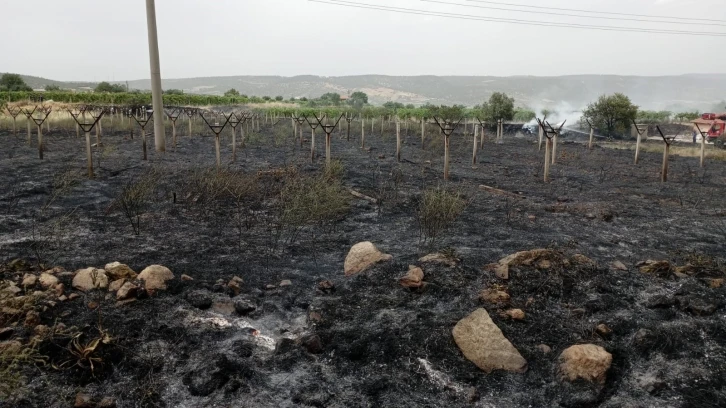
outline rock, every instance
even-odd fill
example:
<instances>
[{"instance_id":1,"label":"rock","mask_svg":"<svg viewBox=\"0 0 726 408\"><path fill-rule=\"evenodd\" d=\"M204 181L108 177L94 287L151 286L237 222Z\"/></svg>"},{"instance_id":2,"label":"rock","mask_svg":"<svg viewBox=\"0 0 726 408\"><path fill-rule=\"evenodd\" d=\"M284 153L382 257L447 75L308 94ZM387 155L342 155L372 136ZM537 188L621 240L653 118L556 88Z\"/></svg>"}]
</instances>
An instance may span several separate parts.
<instances>
[{"instance_id":1,"label":"rock","mask_svg":"<svg viewBox=\"0 0 726 408\"><path fill-rule=\"evenodd\" d=\"M105 265L104 269L107 275L111 280L115 280L124 279L133 280L137 278L138 274L134 271L128 266L124 264L117 262L113 262Z\"/></svg>"},{"instance_id":2,"label":"rock","mask_svg":"<svg viewBox=\"0 0 726 408\"><path fill-rule=\"evenodd\" d=\"M588 257L582 254L575 254L570 258L570 262L575 265L595 265L594 261Z\"/></svg>"},{"instance_id":3,"label":"rock","mask_svg":"<svg viewBox=\"0 0 726 408\"><path fill-rule=\"evenodd\" d=\"M501 279L509 279L509 268L513 266L529 266L534 265L536 261L541 268L544 269L551 267L551 261L560 257L554 251L547 249L534 249L532 250L518 252L507 256L501 259L495 264L489 264L486 268L494 271L496 276Z\"/></svg>"},{"instance_id":4,"label":"rock","mask_svg":"<svg viewBox=\"0 0 726 408\"><path fill-rule=\"evenodd\" d=\"M27 327L34 327L40 324L40 317L39 313L33 310L31 310L27 312L24 324Z\"/></svg>"},{"instance_id":5,"label":"rock","mask_svg":"<svg viewBox=\"0 0 726 408\"><path fill-rule=\"evenodd\" d=\"M629 270L628 269L626 265L620 261L614 261L612 264L612 268L616 270L625 271Z\"/></svg>"},{"instance_id":6,"label":"rock","mask_svg":"<svg viewBox=\"0 0 726 408\"><path fill-rule=\"evenodd\" d=\"M7 286L3 288L0 292L9 294L13 296L20 294L23 290L17 286L14 282L10 281L4 281L4 283L8 285Z\"/></svg>"},{"instance_id":7,"label":"rock","mask_svg":"<svg viewBox=\"0 0 726 408\"><path fill-rule=\"evenodd\" d=\"M158 290L167 290L166 282L174 278L173 273L166 267L159 265L151 265L146 268L138 275L138 279L143 280L145 284L145 288L148 293L151 294Z\"/></svg>"},{"instance_id":8,"label":"rock","mask_svg":"<svg viewBox=\"0 0 726 408\"><path fill-rule=\"evenodd\" d=\"M16 340L12 340L8 341L0 341L0 353L6 352L10 355L17 354L21 352L23 348L22 343Z\"/></svg>"},{"instance_id":9,"label":"rock","mask_svg":"<svg viewBox=\"0 0 726 408\"><path fill-rule=\"evenodd\" d=\"M687 264L683 266L676 266L673 273L688 276L692 275L698 272L698 268L690 264Z\"/></svg>"},{"instance_id":10,"label":"rock","mask_svg":"<svg viewBox=\"0 0 726 408\"><path fill-rule=\"evenodd\" d=\"M194 280L191 276L184 274L181 275L181 280L184 281L192 281Z\"/></svg>"},{"instance_id":11,"label":"rock","mask_svg":"<svg viewBox=\"0 0 726 408\"><path fill-rule=\"evenodd\" d=\"M72 287L82 291L87 291L95 289L104 289L108 287L109 282L104 270L91 267L76 271L75 275L72 282Z\"/></svg>"},{"instance_id":12,"label":"rock","mask_svg":"<svg viewBox=\"0 0 726 408\"><path fill-rule=\"evenodd\" d=\"M313 323L318 323L322 321L323 320L322 316L319 312L313 311L311 311L308 315L308 320Z\"/></svg>"},{"instance_id":13,"label":"rock","mask_svg":"<svg viewBox=\"0 0 726 408\"><path fill-rule=\"evenodd\" d=\"M406 275L400 278L399 282L403 287L410 288L419 288L424 285L423 280L424 276L424 272L421 268L414 265L409 265L409 269Z\"/></svg>"},{"instance_id":14,"label":"rock","mask_svg":"<svg viewBox=\"0 0 726 408\"><path fill-rule=\"evenodd\" d=\"M714 289L719 288L721 288L724 284L724 279L718 278L720 279L710 279L709 282L709 287Z\"/></svg>"},{"instance_id":15,"label":"rock","mask_svg":"<svg viewBox=\"0 0 726 408\"><path fill-rule=\"evenodd\" d=\"M40 337L43 337L50 333L51 330L49 326L43 325L36 325L33 330L33 334Z\"/></svg>"},{"instance_id":16,"label":"rock","mask_svg":"<svg viewBox=\"0 0 726 408\"><path fill-rule=\"evenodd\" d=\"M13 259L8 265L9 268L13 270L18 271L29 270L31 266L28 262L22 259Z\"/></svg>"},{"instance_id":17,"label":"rock","mask_svg":"<svg viewBox=\"0 0 726 408\"><path fill-rule=\"evenodd\" d=\"M287 337L281 337L277 342L275 348L275 354L282 354L286 353L295 349L296 343L294 339Z\"/></svg>"},{"instance_id":18,"label":"rock","mask_svg":"<svg viewBox=\"0 0 726 408\"><path fill-rule=\"evenodd\" d=\"M114 399L110 397L105 397L97 404L97 408L114 408L117 406L116 403L115 399Z\"/></svg>"},{"instance_id":19,"label":"rock","mask_svg":"<svg viewBox=\"0 0 726 408\"><path fill-rule=\"evenodd\" d=\"M54 287L53 289L57 297L58 295L59 297L63 295L65 291L65 285L62 283L57 283Z\"/></svg>"},{"instance_id":20,"label":"rock","mask_svg":"<svg viewBox=\"0 0 726 408\"><path fill-rule=\"evenodd\" d=\"M335 286L332 282L328 280L324 280L324 281L319 282L317 287L321 292L326 293L330 293L335 291Z\"/></svg>"},{"instance_id":21,"label":"rock","mask_svg":"<svg viewBox=\"0 0 726 408\"><path fill-rule=\"evenodd\" d=\"M612 355L600 346L589 344L584 344L580 345L574 345L564 350L559 358L560 364L560 372L564 378L571 382L579 379L583 379L590 382L596 382L604 385L606 378L606 374L609 369L612 362Z\"/></svg>"},{"instance_id":22,"label":"rock","mask_svg":"<svg viewBox=\"0 0 726 408\"><path fill-rule=\"evenodd\" d=\"M548 354L552 352L552 351L551 347L545 344L541 344L537 346L537 349L544 354Z\"/></svg>"},{"instance_id":23,"label":"rock","mask_svg":"<svg viewBox=\"0 0 726 408\"><path fill-rule=\"evenodd\" d=\"M323 352L323 348L321 340L319 336L314 334L305 336L300 340L301 344L309 353L314 354L319 354Z\"/></svg>"},{"instance_id":24,"label":"rock","mask_svg":"<svg viewBox=\"0 0 726 408\"><path fill-rule=\"evenodd\" d=\"M137 295L139 287L131 282L125 282L122 286L118 291L116 295L116 299L120 301L127 300L131 298L135 298Z\"/></svg>"},{"instance_id":25,"label":"rock","mask_svg":"<svg viewBox=\"0 0 726 408\"><path fill-rule=\"evenodd\" d=\"M212 306L213 302L212 296L208 291L204 290L197 290L187 293L186 298L189 303L193 306L199 309L208 309Z\"/></svg>"},{"instance_id":26,"label":"rock","mask_svg":"<svg viewBox=\"0 0 726 408\"><path fill-rule=\"evenodd\" d=\"M534 215L529 215L528 218L530 221L534 221L536 220L536 216Z\"/></svg>"},{"instance_id":27,"label":"rock","mask_svg":"<svg viewBox=\"0 0 726 408\"><path fill-rule=\"evenodd\" d=\"M378 262L391 260L392 256L389 254L385 254L378 250L372 242L366 241L353 245L346 257L344 264L344 270L345 276L351 276L364 271Z\"/></svg>"},{"instance_id":28,"label":"rock","mask_svg":"<svg viewBox=\"0 0 726 408\"><path fill-rule=\"evenodd\" d=\"M658 261L648 260L641 264L639 268L640 272L648 274L652 274L661 277L668 277L672 273L673 267L668 260Z\"/></svg>"},{"instance_id":29,"label":"rock","mask_svg":"<svg viewBox=\"0 0 726 408\"><path fill-rule=\"evenodd\" d=\"M34 286L37 282L38 278L36 275L32 274L25 274L22 281L21 286L26 287Z\"/></svg>"},{"instance_id":30,"label":"rock","mask_svg":"<svg viewBox=\"0 0 726 408\"><path fill-rule=\"evenodd\" d=\"M291 284L293 283L289 280L282 280L279 285L281 287L285 287L293 285Z\"/></svg>"},{"instance_id":31,"label":"rock","mask_svg":"<svg viewBox=\"0 0 726 408\"><path fill-rule=\"evenodd\" d=\"M62 302L66 301L67 299L68 301L68 297L64 295L62 295L58 297L58 300Z\"/></svg>"},{"instance_id":32,"label":"rock","mask_svg":"<svg viewBox=\"0 0 726 408\"><path fill-rule=\"evenodd\" d=\"M505 312L504 311L505 315L514 320L518 320L520 321L525 319L525 313L523 310L519 309L510 309Z\"/></svg>"},{"instance_id":33,"label":"rock","mask_svg":"<svg viewBox=\"0 0 726 408\"><path fill-rule=\"evenodd\" d=\"M272 284L267 284L265 287L266 290L272 290L277 289L277 286Z\"/></svg>"},{"instance_id":34,"label":"rock","mask_svg":"<svg viewBox=\"0 0 726 408\"><path fill-rule=\"evenodd\" d=\"M479 300L483 302L488 303L495 304L508 303L510 299L510 295L505 291L500 289L496 288L489 288L482 291L479 296Z\"/></svg>"},{"instance_id":35,"label":"rock","mask_svg":"<svg viewBox=\"0 0 726 408\"><path fill-rule=\"evenodd\" d=\"M82 393L79 392L76 396L74 404L74 408L93 408L95 405L90 395Z\"/></svg>"},{"instance_id":36,"label":"rock","mask_svg":"<svg viewBox=\"0 0 726 408\"><path fill-rule=\"evenodd\" d=\"M480 400L480 395L478 391L475 387L469 387L466 392L467 396L467 401L470 403L474 403Z\"/></svg>"},{"instance_id":37,"label":"rock","mask_svg":"<svg viewBox=\"0 0 726 408\"><path fill-rule=\"evenodd\" d=\"M252 312L256 310L256 306L248 300L243 299L239 299L234 302L234 309L239 315L245 316Z\"/></svg>"},{"instance_id":38,"label":"rock","mask_svg":"<svg viewBox=\"0 0 726 408\"><path fill-rule=\"evenodd\" d=\"M493 322L485 309L480 308L458 322L452 331L455 342L467 359L471 361L482 370L489 373L495 370L502 370L523 373L527 368L527 363L517 350L504 336L499 328Z\"/></svg>"},{"instance_id":39,"label":"rock","mask_svg":"<svg viewBox=\"0 0 726 408\"><path fill-rule=\"evenodd\" d=\"M100 305L97 301L89 301L87 305L88 309L93 310L97 309Z\"/></svg>"},{"instance_id":40,"label":"rock","mask_svg":"<svg viewBox=\"0 0 726 408\"><path fill-rule=\"evenodd\" d=\"M114 281L110 283L108 288L109 292L116 292L126 283L126 279L125 278L121 278L121 279L114 280Z\"/></svg>"},{"instance_id":41,"label":"rock","mask_svg":"<svg viewBox=\"0 0 726 408\"><path fill-rule=\"evenodd\" d=\"M72 293L68 296L68 300L72 300L71 301L76 299L81 296L80 295L76 293Z\"/></svg>"},{"instance_id":42,"label":"rock","mask_svg":"<svg viewBox=\"0 0 726 408\"><path fill-rule=\"evenodd\" d=\"M596 330L597 333L604 337L608 336L612 333L612 329L609 328L606 324L602 323L597 325Z\"/></svg>"},{"instance_id":43,"label":"rock","mask_svg":"<svg viewBox=\"0 0 726 408\"><path fill-rule=\"evenodd\" d=\"M434 263L443 264L449 267L453 267L457 265L460 261L460 259L441 253L433 253L425 256L417 260L422 263Z\"/></svg>"},{"instance_id":44,"label":"rock","mask_svg":"<svg viewBox=\"0 0 726 408\"><path fill-rule=\"evenodd\" d=\"M241 286L239 282L234 280L230 280L227 285L227 287L231 290L234 295L235 296L239 295L241 291Z\"/></svg>"}]
</instances>

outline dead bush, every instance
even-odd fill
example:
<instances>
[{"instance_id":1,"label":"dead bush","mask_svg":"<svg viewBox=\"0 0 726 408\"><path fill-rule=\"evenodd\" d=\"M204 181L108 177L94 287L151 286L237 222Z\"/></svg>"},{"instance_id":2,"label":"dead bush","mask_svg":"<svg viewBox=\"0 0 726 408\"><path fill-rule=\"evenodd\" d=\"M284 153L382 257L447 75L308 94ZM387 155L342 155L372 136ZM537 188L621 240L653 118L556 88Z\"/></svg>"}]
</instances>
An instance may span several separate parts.
<instances>
[{"instance_id":1,"label":"dead bush","mask_svg":"<svg viewBox=\"0 0 726 408\"><path fill-rule=\"evenodd\" d=\"M446 231L463 212L467 206L468 203L461 193L449 191L442 187L438 187L425 190L417 211L417 219L419 226L419 239L421 243L433 246L442 233Z\"/></svg>"},{"instance_id":2,"label":"dead bush","mask_svg":"<svg viewBox=\"0 0 726 408\"><path fill-rule=\"evenodd\" d=\"M140 226L141 216L147 211L150 204L160 176L157 171L152 169L144 173L137 179L133 179L125 184L114 202L113 206L123 214L129 222L135 235L140 235Z\"/></svg>"}]
</instances>

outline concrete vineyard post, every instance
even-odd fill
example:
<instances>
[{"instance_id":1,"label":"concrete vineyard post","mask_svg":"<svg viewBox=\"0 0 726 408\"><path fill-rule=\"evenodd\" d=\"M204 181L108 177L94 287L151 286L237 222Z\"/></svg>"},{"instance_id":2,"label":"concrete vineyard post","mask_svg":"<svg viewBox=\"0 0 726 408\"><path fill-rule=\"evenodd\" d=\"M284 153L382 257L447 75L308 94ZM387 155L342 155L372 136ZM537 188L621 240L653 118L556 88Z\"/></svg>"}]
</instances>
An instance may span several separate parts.
<instances>
[{"instance_id":1,"label":"concrete vineyard post","mask_svg":"<svg viewBox=\"0 0 726 408\"><path fill-rule=\"evenodd\" d=\"M161 76L157 30L155 6L155 0L146 0L147 33L148 37L150 65L150 72L152 96L152 101L154 121L155 149L160 152L165 152L165 133L163 115L163 108Z\"/></svg>"},{"instance_id":2,"label":"concrete vineyard post","mask_svg":"<svg viewBox=\"0 0 726 408\"><path fill-rule=\"evenodd\" d=\"M192 118L193 117L189 116L188 124L189 130L189 135L191 138L192 134Z\"/></svg>"},{"instance_id":3,"label":"concrete vineyard post","mask_svg":"<svg viewBox=\"0 0 726 408\"><path fill-rule=\"evenodd\" d=\"M640 132L639 132L636 127L637 136L636 137L636 146L635 153L634 164L636 165L638 164L640 147L641 141L641 137Z\"/></svg>"},{"instance_id":4,"label":"concrete vineyard post","mask_svg":"<svg viewBox=\"0 0 726 408\"><path fill-rule=\"evenodd\" d=\"M538 150L541 151L543 141L544 133L542 126L539 126L538 129L538 136L539 140L538 147L539 145Z\"/></svg>"},{"instance_id":5,"label":"concrete vineyard post","mask_svg":"<svg viewBox=\"0 0 726 408\"><path fill-rule=\"evenodd\" d=\"M143 156L142 160L147 160L147 151L146 136L145 127L143 126L142 125L141 130L142 144Z\"/></svg>"},{"instance_id":6,"label":"concrete vineyard post","mask_svg":"<svg viewBox=\"0 0 726 408\"><path fill-rule=\"evenodd\" d=\"M346 119L347 123L347 127L346 136L347 141L350 141L350 132L351 128L350 121L351 123L350 119Z\"/></svg>"},{"instance_id":7,"label":"concrete vineyard post","mask_svg":"<svg viewBox=\"0 0 726 408\"><path fill-rule=\"evenodd\" d=\"M91 140L90 129L87 130L89 131L84 132L85 134L86 142L87 164L88 176L89 178L93 178L93 168L92 157Z\"/></svg>"},{"instance_id":8,"label":"concrete vineyard post","mask_svg":"<svg viewBox=\"0 0 726 408\"><path fill-rule=\"evenodd\" d=\"M400 127L400 123L397 119L396 122L396 155L397 161L399 161L400 163L401 157L401 140Z\"/></svg>"},{"instance_id":9,"label":"concrete vineyard post","mask_svg":"<svg viewBox=\"0 0 726 408\"><path fill-rule=\"evenodd\" d=\"M474 124L474 129L473 146L472 165L475 165L477 160L477 146L478 148L477 139L477 126L478 125Z\"/></svg>"},{"instance_id":10,"label":"concrete vineyard post","mask_svg":"<svg viewBox=\"0 0 726 408\"><path fill-rule=\"evenodd\" d=\"M43 160L43 142L42 127L42 123L38 125L37 126L38 149L39 155L39 159Z\"/></svg>"},{"instance_id":11,"label":"concrete vineyard post","mask_svg":"<svg viewBox=\"0 0 726 408\"><path fill-rule=\"evenodd\" d=\"M590 129L589 140L588 149L591 150L592 150L593 146L594 130L595 129L591 127Z\"/></svg>"},{"instance_id":12,"label":"concrete vineyard post","mask_svg":"<svg viewBox=\"0 0 726 408\"><path fill-rule=\"evenodd\" d=\"M445 135L444 134L445 147L444 168L444 180L448 180L449 178L449 137Z\"/></svg>"},{"instance_id":13,"label":"concrete vineyard post","mask_svg":"<svg viewBox=\"0 0 726 408\"><path fill-rule=\"evenodd\" d=\"M664 150L662 166L661 177L661 181L663 182L667 182L668 172L668 166L669 152L670 144L666 142L664 146Z\"/></svg>"},{"instance_id":14,"label":"concrete vineyard post","mask_svg":"<svg viewBox=\"0 0 726 408\"><path fill-rule=\"evenodd\" d=\"M28 146L31 146L32 148L32 141L31 136L32 138L32 132L31 119L28 115L27 120L27 134Z\"/></svg>"},{"instance_id":15,"label":"concrete vineyard post","mask_svg":"<svg viewBox=\"0 0 726 408\"><path fill-rule=\"evenodd\" d=\"M236 126L232 126L232 161L235 162L236 160Z\"/></svg>"},{"instance_id":16,"label":"concrete vineyard post","mask_svg":"<svg viewBox=\"0 0 726 408\"><path fill-rule=\"evenodd\" d=\"M484 145L485 133L485 129L484 124L481 124L481 131L479 139L479 149L482 150Z\"/></svg>"},{"instance_id":17,"label":"concrete vineyard post","mask_svg":"<svg viewBox=\"0 0 726 408\"><path fill-rule=\"evenodd\" d=\"M375 117L371 118L371 129L370 133L372 137L374 133L375 118L373 118Z\"/></svg>"},{"instance_id":18,"label":"concrete vineyard post","mask_svg":"<svg viewBox=\"0 0 726 408\"><path fill-rule=\"evenodd\" d=\"M702 168L704 167L705 151L706 141L706 137L707 136L702 133L701 134L701 140L700 159L700 167Z\"/></svg>"},{"instance_id":19,"label":"concrete vineyard post","mask_svg":"<svg viewBox=\"0 0 726 408\"><path fill-rule=\"evenodd\" d=\"M221 168L221 162L220 141L220 135L215 133L215 144L216 162L217 168Z\"/></svg>"},{"instance_id":20,"label":"concrete vineyard post","mask_svg":"<svg viewBox=\"0 0 726 408\"><path fill-rule=\"evenodd\" d=\"M556 164L557 151L558 133L554 133L556 134L552 137L551 160L551 164Z\"/></svg>"},{"instance_id":21,"label":"concrete vineyard post","mask_svg":"<svg viewBox=\"0 0 726 408\"><path fill-rule=\"evenodd\" d=\"M361 118L361 148L365 148L365 119L363 118Z\"/></svg>"},{"instance_id":22,"label":"concrete vineyard post","mask_svg":"<svg viewBox=\"0 0 726 408\"><path fill-rule=\"evenodd\" d=\"M552 139L548 137L546 141L544 170L544 182L549 182L550 163L551 159L552 143Z\"/></svg>"},{"instance_id":23,"label":"concrete vineyard post","mask_svg":"<svg viewBox=\"0 0 726 408\"><path fill-rule=\"evenodd\" d=\"M173 147L176 151L177 145L177 139L176 124L175 126L176 120L172 120L172 137Z\"/></svg>"},{"instance_id":24,"label":"concrete vineyard post","mask_svg":"<svg viewBox=\"0 0 726 408\"><path fill-rule=\"evenodd\" d=\"M315 128L312 128L311 137L311 152L310 154L311 162L314 162L315 156Z\"/></svg>"},{"instance_id":25,"label":"concrete vineyard post","mask_svg":"<svg viewBox=\"0 0 726 408\"><path fill-rule=\"evenodd\" d=\"M331 133L326 133L326 166L329 167L331 162Z\"/></svg>"}]
</instances>

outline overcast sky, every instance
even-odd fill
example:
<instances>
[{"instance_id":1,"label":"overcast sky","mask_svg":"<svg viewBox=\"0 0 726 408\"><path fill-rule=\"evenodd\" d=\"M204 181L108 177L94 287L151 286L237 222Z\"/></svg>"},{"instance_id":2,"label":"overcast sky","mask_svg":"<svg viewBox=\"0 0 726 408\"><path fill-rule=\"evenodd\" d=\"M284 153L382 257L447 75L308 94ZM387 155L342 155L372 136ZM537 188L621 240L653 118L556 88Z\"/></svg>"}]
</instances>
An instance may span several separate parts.
<instances>
[{"instance_id":1,"label":"overcast sky","mask_svg":"<svg viewBox=\"0 0 726 408\"><path fill-rule=\"evenodd\" d=\"M162 76L168 78L234 75L292 75L309 74L331 76L359 74L417 75L503 75L621 74L652 75L726 72L726 37L715 37L587 30L447 18L351 8L302 0L156 0ZM127 80L149 78L145 0L108 1L104 0L1 0L0 5L0 72L14 72L60 80ZM668 23L648 23L618 20L635 16L602 15L616 20L567 17L469 7L412 0L349 0L355 2L468 15L534 21L726 33L726 8L721 0L496 0L494 2L685 18ZM516 7L461 0L440 0L447 3L510 8ZM695 22L699 25L682 25L678 22ZM689 18L713 19L706 21L685 20Z\"/></svg>"}]
</instances>

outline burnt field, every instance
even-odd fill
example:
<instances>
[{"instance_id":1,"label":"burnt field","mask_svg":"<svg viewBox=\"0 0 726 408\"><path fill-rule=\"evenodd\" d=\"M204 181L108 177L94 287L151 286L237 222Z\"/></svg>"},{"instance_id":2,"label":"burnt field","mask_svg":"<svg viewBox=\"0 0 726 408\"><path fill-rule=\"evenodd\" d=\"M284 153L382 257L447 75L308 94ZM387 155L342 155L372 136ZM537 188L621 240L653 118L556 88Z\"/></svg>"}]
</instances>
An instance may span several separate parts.
<instances>
[{"instance_id":1,"label":"burnt field","mask_svg":"<svg viewBox=\"0 0 726 408\"><path fill-rule=\"evenodd\" d=\"M543 156L533 138L506 132L502 145L487 139L475 165L471 165L472 135L455 134L451 140L451 180L443 182L443 137L430 127L423 147L415 125L405 134L401 162L395 159L396 139L392 124L382 134L366 129L365 149L360 148L360 125L354 122L350 141L336 130L332 139L333 165L326 171L324 141L318 130L316 159L311 164L309 139L300 147L287 120L248 134L233 164L228 130L222 134L222 169L216 170L213 136L188 136L182 124L176 150L168 140L166 154L154 153L150 137L149 161L142 161L141 140L106 128L102 147L94 149L95 179L85 178L85 140L59 128L45 134L45 159L38 160L36 143L0 130L0 279L2 363L12 369L0 371L9 393L0 407L106 406L112 399L117 407L404 407L411 406L546 407L726 407L726 267L722 262L726 232L726 161L708 160L702 170L696 158L671 156L669 182L660 183L661 154L642 151L639 165L633 166L633 152L560 140L549 183L543 183ZM465 357L451 334L455 324L482 307L527 363L525 372L483 371ZM101 267L116 260L138 272L150 265L164 265L175 274L164 291L134 286L134 294L121 301L107 289L81 291L73 288L75 270ZM562 377L560 353L574 344L597 344L613 356L605 378L570 381ZM426 191L446 191L460 199L464 209L447 228L421 215ZM368 240L391 258L351 276L344 275L344 261L352 245ZM511 263L507 279L499 278L491 265L510 254L541 248L529 262ZM424 281L412 289L399 284L411 264L422 268ZM29 280L54 266L51 273L64 287ZM482 295L482 291L507 293L496 300ZM437 261L419 260L430 253L441 253ZM512 309L521 309L525 315L512 318Z\"/></svg>"}]
</instances>

